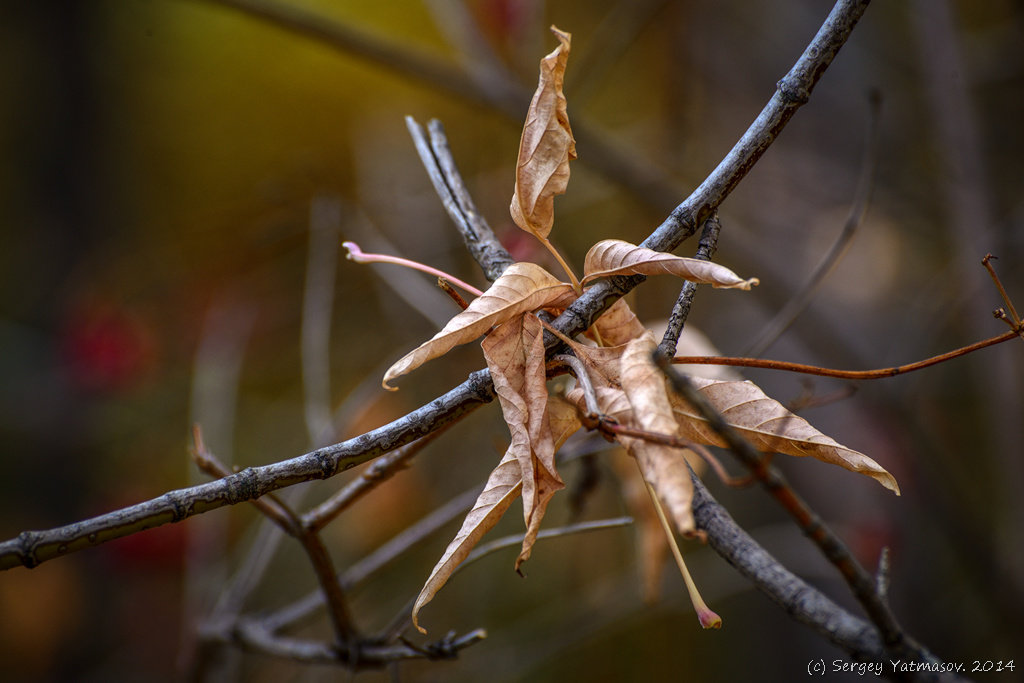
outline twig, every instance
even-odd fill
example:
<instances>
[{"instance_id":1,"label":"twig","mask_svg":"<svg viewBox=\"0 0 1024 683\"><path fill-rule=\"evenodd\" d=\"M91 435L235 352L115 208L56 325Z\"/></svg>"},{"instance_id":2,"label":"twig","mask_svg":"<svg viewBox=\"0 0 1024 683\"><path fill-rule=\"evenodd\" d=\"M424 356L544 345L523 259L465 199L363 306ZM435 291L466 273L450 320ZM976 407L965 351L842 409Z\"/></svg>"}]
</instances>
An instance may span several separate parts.
<instances>
[{"instance_id":1,"label":"twig","mask_svg":"<svg viewBox=\"0 0 1024 683\"><path fill-rule=\"evenodd\" d=\"M495 280L514 260L498 240L484 217L478 212L467 190L453 158L442 124L436 118L428 122L429 142L421 125L412 116L406 116L406 123L422 162L443 205L459 231L469 252L478 263L489 281Z\"/></svg>"},{"instance_id":2,"label":"twig","mask_svg":"<svg viewBox=\"0 0 1024 683\"><path fill-rule=\"evenodd\" d=\"M995 270L991 263L992 260L996 258L993 254L989 253L982 259L982 263L992 279L1009 311L1012 322L1011 327L1021 327L1021 319L1017 312L1013 303Z\"/></svg>"},{"instance_id":3,"label":"twig","mask_svg":"<svg viewBox=\"0 0 1024 683\"><path fill-rule=\"evenodd\" d=\"M749 485L752 480L748 477L733 477L729 475L720 461L704 446L678 436L653 432L629 427L616 423L603 415L599 415L595 429L606 435L628 437L669 446L674 448L691 450L707 463L724 484L731 487L740 487Z\"/></svg>"},{"instance_id":4,"label":"twig","mask_svg":"<svg viewBox=\"0 0 1024 683\"><path fill-rule=\"evenodd\" d=\"M511 115L524 108L529 95L524 91L510 95L483 91L464 71L430 54L387 41L329 19L319 14L287 4L270 0L204 0L209 4L224 6L265 21L276 28L287 30L317 41L344 54L360 58L421 83L431 84L474 104L492 107Z\"/></svg>"},{"instance_id":5,"label":"twig","mask_svg":"<svg viewBox=\"0 0 1024 683\"><path fill-rule=\"evenodd\" d=\"M421 541L455 519L469 509L480 494L481 486L476 486L452 498L411 526L405 529L358 562L350 566L339 578L342 586L350 590ZM325 603L321 591L314 591L262 618L271 632L292 627L305 620Z\"/></svg>"},{"instance_id":6,"label":"twig","mask_svg":"<svg viewBox=\"0 0 1024 683\"><path fill-rule=\"evenodd\" d=\"M587 414L583 418L591 421L596 420L601 414L593 385L588 372L580 359L570 354L559 354L552 357L551 364L560 364L569 367L582 388L587 409Z\"/></svg>"},{"instance_id":7,"label":"twig","mask_svg":"<svg viewBox=\"0 0 1024 683\"><path fill-rule=\"evenodd\" d=\"M694 487L692 510L697 527L706 531L710 547L797 621L810 627L859 661L884 661L889 652L877 630L868 623L851 614L783 566L736 523L729 514L711 495L697 476L691 473ZM954 681L965 680L950 674L933 674L929 672L918 672L915 679L925 681ZM938 659L919 645L915 659L938 664Z\"/></svg>"},{"instance_id":8,"label":"twig","mask_svg":"<svg viewBox=\"0 0 1024 683\"><path fill-rule=\"evenodd\" d=\"M437 277L437 286L455 302L460 309L465 310L469 304L451 285L444 277Z\"/></svg>"},{"instance_id":9,"label":"twig","mask_svg":"<svg viewBox=\"0 0 1024 683\"><path fill-rule=\"evenodd\" d=\"M695 232L737 185L771 145L799 107L807 101L814 87L850 34L869 4L869 0L839 0L811 42L789 72L779 82L776 92L759 115L722 161L690 196L675 208L666 219L640 246L660 251L672 251ZM553 323L561 331L585 329L609 306L644 280L642 276L609 278L591 287ZM545 336L546 348L551 349L557 342ZM584 147L574 123L578 146Z\"/></svg>"},{"instance_id":10,"label":"twig","mask_svg":"<svg viewBox=\"0 0 1024 683\"><path fill-rule=\"evenodd\" d=\"M475 372L462 384L427 404L388 424L354 438L294 458L263 466L247 468L216 481L168 492L154 499L61 527L43 531L25 531L14 538L0 543L0 570L18 566L34 567L45 561L163 524L175 522L225 506L253 500L273 491L307 481L328 478L417 439L493 400L493 385L486 370Z\"/></svg>"},{"instance_id":11,"label":"twig","mask_svg":"<svg viewBox=\"0 0 1024 683\"><path fill-rule=\"evenodd\" d=\"M595 90L608 82L607 72L622 62L624 53L636 42L641 33L667 4L667 0L620 0L605 15L598 26L589 34L583 46L584 53L574 55L574 66L566 75L566 93L575 110L583 109Z\"/></svg>"},{"instance_id":12,"label":"twig","mask_svg":"<svg viewBox=\"0 0 1024 683\"><path fill-rule=\"evenodd\" d=\"M447 0L428 0L425 4L433 16L435 24L452 46L456 48L461 65L468 76L488 98L503 101L521 97L523 87L506 67L464 2Z\"/></svg>"},{"instance_id":13,"label":"twig","mask_svg":"<svg viewBox=\"0 0 1024 683\"><path fill-rule=\"evenodd\" d=\"M671 367L667 359L655 353L654 360L665 374L674 390L698 412L775 499L785 508L802 530L818 547L844 578L872 621L878 628L886 649L895 653L910 655L922 650L920 646L912 642L899 625L888 606L877 593L874 580L855 559L842 541L838 538L791 488L777 469L729 424L696 388L688 378Z\"/></svg>"},{"instance_id":14,"label":"twig","mask_svg":"<svg viewBox=\"0 0 1024 683\"><path fill-rule=\"evenodd\" d=\"M680 294L671 311L667 327L659 346L659 352L666 356L674 355L680 335L690 312L693 299L697 289L697 283L690 281L686 281L681 289ZM712 213L704 223L697 250L693 258L700 260L710 261L717 250L717 246L721 225L716 211Z\"/></svg>"},{"instance_id":15,"label":"twig","mask_svg":"<svg viewBox=\"0 0 1024 683\"><path fill-rule=\"evenodd\" d=\"M503 83L501 88L481 87L475 77L431 55L383 40L311 12L270 0L204 0L209 3L222 5L267 22L274 26L317 41L343 53L365 60L437 90L447 92L466 102L499 112L515 126L520 126L531 96L530 91L512 82ZM584 162L606 177L653 206L662 207L674 201L678 195L676 185L637 157L632 147L611 141L613 136L577 115L573 122L574 135L579 146L588 150Z\"/></svg>"},{"instance_id":16,"label":"twig","mask_svg":"<svg viewBox=\"0 0 1024 683\"><path fill-rule=\"evenodd\" d=\"M426 446L456 423L452 422L423 437L383 456L371 464L361 475L320 505L303 514L300 521L303 528L314 531L319 531L354 503L373 489L406 467L407 463Z\"/></svg>"},{"instance_id":17,"label":"twig","mask_svg":"<svg viewBox=\"0 0 1024 683\"><path fill-rule=\"evenodd\" d=\"M881 106L881 94L873 89L869 96L869 111L866 140L860 175L848 215L840 234L806 282L761 330L743 354L756 357L769 348L806 308L822 283L845 253L860 225L868 207L877 164L879 140L879 113Z\"/></svg>"},{"instance_id":18,"label":"twig","mask_svg":"<svg viewBox=\"0 0 1024 683\"><path fill-rule=\"evenodd\" d=\"M217 446L229 461L233 458L239 384L246 348L256 316L252 305L238 300L230 293L219 295L206 314L199 343L195 352L190 401L190 422L204 424ZM204 524L193 526L187 530L182 589L182 632L178 663L182 671L200 672L209 662L204 648L197 647L195 624L212 605L219 602L223 594L220 589L228 575L228 558L222 554L212 557L209 549L224 547L227 543L229 520L226 515L206 520ZM187 482L196 484L206 480L200 471L187 462ZM221 660L226 667L233 663L229 660Z\"/></svg>"},{"instance_id":19,"label":"twig","mask_svg":"<svg viewBox=\"0 0 1024 683\"><path fill-rule=\"evenodd\" d=\"M232 474L231 470L217 459L205 446L200 425L196 424L193 428L193 446L190 451L193 461L200 470L215 479L222 479ZM279 527L287 532L291 524L291 520L287 511L278 499L268 496L248 501Z\"/></svg>"},{"instance_id":20,"label":"twig","mask_svg":"<svg viewBox=\"0 0 1024 683\"><path fill-rule=\"evenodd\" d=\"M288 506L271 494L264 498L256 499L250 502L284 531L298 540L310 560L326 602L338 645L352 649L357 647L357 638L342 587L337 578L331 558L316 530L304 528L300 520ZM230 475L230 471L205 449L200 430L197 425L194 429L195 446L193 456L199 467L212 476L222 478Z\"/></svg>"},{"instance_id":21,"label":"twig","mask_svg":"<svg viewBox=\"0 0 1024 683\"><path fill-rule=\"evenodd\" d=\"M268 630L262 622L256 619L243 619L231 629L210 629L202 635L208 639L215 639L236 644L255 652L302 663L345 664L354 671L380 668L392 662L405 659L453 659L460 650L486 638L486 632L477 629L459 637L447 637L441 641L419 648L400 643L390 644L364 643L356 654L334 648L325 642L280 636Z\"/></svg>"},{"instance_id":22,"label":"twig","mask_svg":"<svg viewBox=\"0 0 1024 683\"><path fill-rule=\"evenodd\" d=\"M630 517L620 517L610 519L581 522L538 532L536 541L591 531L603 530L630 525L634 520ZM478 546L453 570L452 577L473 563L493 553L510 547L521 546L525 536L524 534L512 534ZM414 599L410 599L386 628L382 632L381 637L386 643L406 629L410 621Z\"/></svg>"},{"instance_id":23,"label":"twig","mask_svg":"<svg viewBox=\"0 0 1024 683\"><path fill-rule=\"evenodd\" d=\"M741 357L701 356L678 356L671 359L672 364L689 364L720 365L778 370L843 379L864 380L887 378L936 365L981 349L1008 341L1017 337L1020 333L1019 328L1015 330L942 354L917 362L895 367L867 370L839 370L791 362Z\"/></svg>"},{"instance_id":24,"label":"twig","mask_svg":"<svg viewBox=\"0 0 1024 683\"><path fill-rule=\"evenodd\" d=\"M870 0L838 0L811 43L791 69L778 83L776 92L750 127L717 167L690 196L673 210L671 214L641 246L661 251L670 251L695 232L696 228L719 206L770 146L800 106L807 102L814 87L848 37L868 6Z\"/></svg>"}]
</instances>

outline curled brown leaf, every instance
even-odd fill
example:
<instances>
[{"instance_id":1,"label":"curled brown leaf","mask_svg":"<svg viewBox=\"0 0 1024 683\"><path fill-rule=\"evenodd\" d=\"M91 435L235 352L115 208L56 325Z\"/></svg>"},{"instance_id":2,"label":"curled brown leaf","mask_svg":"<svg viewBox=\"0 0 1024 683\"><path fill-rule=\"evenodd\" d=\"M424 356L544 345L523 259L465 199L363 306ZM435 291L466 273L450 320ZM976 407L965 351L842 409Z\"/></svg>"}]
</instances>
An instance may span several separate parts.
<instances>
[{"instance_id":1,"label":"curled brown leaf","mask_svg":"<svg viewBox=\"0 0 1024 683\"><path fill-rule=\"evenodd\" d=\"M589 250L585 260L583 284L587 284L598 278L616 275L648 275L669 274L699 283L709 284L717 288L734 288L748 290L759 282L756 278L744 280L727 268L712 262L682 257L637 246L621 240L610 239L600 241Z\"/></svg>"},{"instance_id":2,"label":"curled brown leaf","mask_svg":"<svg viewBox=\"0 0 1024 683\"><path fill-rule=\"evenodd\" d=\"M470 342L481 336L492 327L523 313L555 303L573 294L573 286L561 282L541 267L531 263L522 262L513 264L479 297L473 300L466 309L454 317L431 339L404 356L389 368L381 382L385 389L394 390L388 382L445 353L456 346Z\"/></svg>"},{"instance_id":3,"label":"curled brown leaf","mask_svg":"<svg viewBox=\"0 0 1024 683\"><path fill-rule=\"evenodd\" d=\"M516 169L515 188L510 208L512 218L519 227L545 240L552 229L554 217L554 196L565 192L570 175L569 161L576 158L575 142L568 119L566 99L563 93L563 83L570 47L571 35L552 26L551 30L559 40L559 46L541 60L539 83L528 111L521 139Z\"/></svg>"},{"instance_id":4,"label":"curled brown leaf","mask_svg":"<svg viewBox=\"0 0 1024 683\"><path fill-rule=\"evenodd\" d=\"M481 538L499 521L513 501L520 495L522 483L518 460L510 448L490 475L481 494L466 517L459 531L447 547L442 557L435 566L415 601L411 615L413 625L423 634L427 631L418 624L418 615L423 606L430 602Z\"/></svg>"},{"instance_id":5,"label":"curled brown leaf","mask_svg":"<svg viewBox=\"0 0 1024 683\"><path fill-rule=\"evenodd\" d=\"M620 371L622 387L632 409L633 420L640 429L658 434L675 435L679 429L670 401L664 376L653 362L652 355L656 347L653 335L649 332L627 344L621 358ZM691 509L693 493L692 479L681 449L641 440L627 445L637 458L645 478L670 514L679 532L684 535L694 535L695 527Z\"/></svg>"},{"instance_id":6,"label":"curled brown leaf","mask_svg":"<svg viewBox=\"0 0 1024 683\"><path fill-rule=\"evenodd\" d=\"M870 457L842 445L813 427L804 419L792 413L750 381L721 381L690 377L696 387L715 407L730 425L734 427L758 449L796 456L809 456L871 477L898 495L900 491L895 478ZM673 394L672 403L683 436L699 443L724 446L724 441L692 407L682 399Z\"/></svg>"},{"instance_id":7,"label":"curled brown leaf","mask_svg":"<svg viewBox=\"0 0 1024 683\"><path fill-rule=\"evenodd\" d=\"M502 324L486 337L482 345L504 418L510 430L512 440L509 450L520 464L525 523L527 531L522 553L517 560L516 567L528 558L547 505L554 493L565 486L555 469L554 456L555 449L547 409L548 398L544 360L543 328L537 316L527 313Z\"/></svg>"},{"instance_id":8,"label":"curled brown leaf","mask_svg":"<svg viewBox=\"0 0 1024 683\"><path fill-rule=\"evenodd\" d=\"M624 299L620 298L596 320L591 329L595 330L604 344L608 346L614 346L626 343L644 334L646 329L633 312Z\"/></svg>"}]
</instances>

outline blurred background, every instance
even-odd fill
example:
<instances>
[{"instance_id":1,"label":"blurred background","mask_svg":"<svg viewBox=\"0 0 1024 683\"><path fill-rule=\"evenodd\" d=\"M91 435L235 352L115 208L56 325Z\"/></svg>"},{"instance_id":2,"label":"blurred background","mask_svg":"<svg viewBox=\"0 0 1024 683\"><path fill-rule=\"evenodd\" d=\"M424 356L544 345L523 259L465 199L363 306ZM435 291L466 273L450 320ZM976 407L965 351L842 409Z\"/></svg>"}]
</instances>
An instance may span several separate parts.
<instances>
[{"instance_id":1,"label":"blurred background","mask_svg":"<svg viewBox=\"0 0 1024 683\"><path fill-rule=\"evenodd\" d=\"M455 310L425 276L344 261L340 240L418 260L483 285L419 163L402 117L440 118L476 204L518 259L546 258L507 217L519 134L540 58L554 47L551 23L574 34L565 88L579 153L567 195L557 201L553 240L575 265L599 238L642 239L713 169L759 111L819 27L829 2L445 0L252 2L318 17L320 38L214 0L36 0L0 9L0 221L0 537L62 525L205 480L188 458L191 423L200 422L210 450L237 466L268 464L383 424L449 389L483 364L475 344L415 372L395 395L378 389L383 369L440 327ZM792 326L761 352L766 357L856 370L903 364L1007 331L990 311L1003 303L980 263L987 252L1024 311L1024 50L1024 12L1019 1L874 3L804 108L723 207L719 261L763 284L750 293L701 289L690 318L725 355L747 353L840 237L863 171L874 89L882 98L870 205L839 263ZM868 454L897 476L904 494L894 498L873 481L816 462L778 457L776 463L869 568L890 547L892 607L909 632L946 661L1024 660L1024 497L1024 346L1011 342L919 373L859 384L757 371L744 374L840 442ZM453 662L402 664L401 680L793 680L814 659L848 658L758 594L719 557L693 543L686 547L695 579L725 628L701 632L675 569L667 568L657 604L642 601L632 527L540 542L521 579L512 570L515 551L494 554L462 571L421 615L432 636L483 627L490 636ZM260 519L256 509L240 505L0 577L0 657L8 680L173 680L196 661L196 630L248 557ZM494 404L471 415L329 527L324 534L339 569L349 566L446 501L482 482L505 448L507 431ZM859 615L845 585L766 495L709 481L710 489L744 527L784 564ZM456 519L362 584L350 595L357 622L367 633L382 628L418 589L460 523ZM247 611L279 608L316 587L299 546L286 540L243 605ZM338 671L233 651L208 670L246 680L337 680ZM596 456L598 481L580 517L595 520L625 513L622 492L607 456ZM630 297L641 318L653 324L667 315L680 283L653 278ZM336 491L350 475L305 487L305 506ZM569 521L568 494L554 500L545 524ZM521 531L517 504L493 536ZM347 31L370 40L345 47L324 39ZM562 469L571 488L585 479L578 459ZM325 638L323 619L301 633Z\"/></svg>"}]
</instances>

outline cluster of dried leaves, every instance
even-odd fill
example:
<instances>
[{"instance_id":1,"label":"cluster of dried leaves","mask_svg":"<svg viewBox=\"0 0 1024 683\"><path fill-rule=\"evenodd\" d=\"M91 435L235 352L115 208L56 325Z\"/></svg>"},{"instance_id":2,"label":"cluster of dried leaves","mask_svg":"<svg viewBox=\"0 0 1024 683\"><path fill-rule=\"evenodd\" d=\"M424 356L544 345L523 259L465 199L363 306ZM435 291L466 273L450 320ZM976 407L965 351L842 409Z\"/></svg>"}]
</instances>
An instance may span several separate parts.
<instances>
[{"instance_id":1,"label":"cluster of dried leaves","mask_svg":"<svg viewBox=\"0 0 1024 683\"><path fill-rule=\"evenodd\" d=\"M559 260L572 282L565 283L534 263L516 263L429 340L397 361L385 374L383 386L455 347L483 337L482 346L512 441L460 529L429 576L413 607L413 623L422 607L430 601L484 534L495 525L516 498L522 496L526 533L515 569L529 558L549 501L564 485L555 465L555 454L570 435L601 420L628 427L633 435L615 434L615 438L636 460L642 477L681 535L692 538L696 533L691 509L692 485L684 449L635 435L640 432L666 436L678 443L724 445L720 438L690 404L667 390L665 379L653 360L656 345L653 333L645 329L623 300L619 300L588 330L588 341L565 340L578 360L576 386L563 396L549 394L542 322L537 313L561 314L595 279L616 275L670 275L718 287L748 290L757 279L743 279L721 265L649 250L618 240L602 240L587 252L582 281L577 278L547 240L554 223L554 196L566 192L570 160L577 158L562 88L571 36L552 27L560 45L541 61L540 82L528 113L520 145L511 214L518 226L536 236ZM693 378L701 393L759 450L812 457L870 476L898 494L896 480L873 460L834 441L772 399L751 382Z\"/></svg>"}]
</instances>

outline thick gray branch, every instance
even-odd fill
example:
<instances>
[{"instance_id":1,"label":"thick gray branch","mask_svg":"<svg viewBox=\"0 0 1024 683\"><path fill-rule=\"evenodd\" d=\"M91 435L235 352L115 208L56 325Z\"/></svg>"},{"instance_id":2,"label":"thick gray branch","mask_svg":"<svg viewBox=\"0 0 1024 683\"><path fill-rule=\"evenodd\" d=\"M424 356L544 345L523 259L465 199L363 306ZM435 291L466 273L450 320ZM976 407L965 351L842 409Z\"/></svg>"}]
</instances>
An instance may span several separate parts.
<instances>
[{"instance_id":1,"label":"thick gray branch","mask_svg":"<svg viewBox=\"0 0 1024 683\"><path fill-rule=\"evenodd\" d=\"M250 467L222 479L191 487L168 492L158 498L89 519L46 531L28 531L0 544L0 570L21 565L32 568L45 561L150 528L174 522L221 507L248 501L276 490L314 479L325 479L424 436L492 400L494 395L489 373L482 370L475 372L462 384L433 401L386 425L349 440L284 461L260 467Z\"/></svg>"},{"instance_id":2,"label":"thick gray branch","mask_svg":"<svg viewBox=\"0 0 1024 683\"><path fill-rule=\"evenodd\" d=\"M717 503L698 478L694 476L693 514L697 527L707 533L709 545L753 584L797 621L810 627L856 660L864 662L888 662L892 655L884 646L883 640L874 626L848 612L784 567L740 527L723 507ZM912 678L917 681L942 681L946 682L966 680L952 674L924 672L915 672ZM938 660L921 647L916 653L919 661L938 664ZM886 675L899 675L886 666Z\"/></svg>"},{"instance_id":3,"label":"thick gray branch","mask_svg":"<svg viewBox=\"0 0 1024 683\"><path fill-rule=\"evenodd\" d=\"M643 242L642 246L661 251L671 251L692 234L722 202L766 151L800 106L807 102L814 87L850 34L871 0L839 0L812 41L792 68L778 83L776 92L750 127L717 167L685 201L676 207L659 228Z\"/></svg>"}]
</instances>

